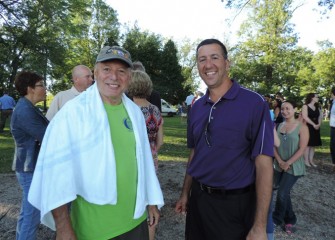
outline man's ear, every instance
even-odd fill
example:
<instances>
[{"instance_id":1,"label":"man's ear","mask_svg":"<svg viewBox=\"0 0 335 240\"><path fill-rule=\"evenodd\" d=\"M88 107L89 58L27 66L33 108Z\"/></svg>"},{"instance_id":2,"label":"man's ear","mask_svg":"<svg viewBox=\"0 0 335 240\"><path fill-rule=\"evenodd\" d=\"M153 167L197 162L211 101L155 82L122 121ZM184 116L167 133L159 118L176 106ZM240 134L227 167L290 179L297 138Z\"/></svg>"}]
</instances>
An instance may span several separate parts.
<instances>
[{"instance_id":1,"label":"man's ear","mask_svg":"<svg viewBox=\"0 0 335 240\"><path fill-rule=\"evenodd\" d=\"M227 58L225 61L226 61L226 70L227 72L230 68L230 62Z\"/></svg>"}]
</instances>

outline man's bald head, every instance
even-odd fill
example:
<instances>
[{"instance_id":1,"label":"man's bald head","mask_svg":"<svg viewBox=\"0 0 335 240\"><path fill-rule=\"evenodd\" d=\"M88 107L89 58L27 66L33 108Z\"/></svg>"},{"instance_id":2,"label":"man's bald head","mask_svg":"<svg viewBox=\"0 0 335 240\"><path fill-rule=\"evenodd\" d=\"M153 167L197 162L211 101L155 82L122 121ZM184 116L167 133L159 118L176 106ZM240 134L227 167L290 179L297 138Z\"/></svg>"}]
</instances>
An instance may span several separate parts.
<instances>
[{"instance_id":1,"label":"man's bald head","mask_svg":"<svg viewBox=\"0 0 335 240\"><path fill-rule=\"evenodd\" d=\"M87 66L83 65L78 65L74 67L72 71L72 78L74 86L77 90L77 91L81 92L85 91L88 87L92 85L93 80L92 75L92 71Z\"/></svg>"}]
</instances>

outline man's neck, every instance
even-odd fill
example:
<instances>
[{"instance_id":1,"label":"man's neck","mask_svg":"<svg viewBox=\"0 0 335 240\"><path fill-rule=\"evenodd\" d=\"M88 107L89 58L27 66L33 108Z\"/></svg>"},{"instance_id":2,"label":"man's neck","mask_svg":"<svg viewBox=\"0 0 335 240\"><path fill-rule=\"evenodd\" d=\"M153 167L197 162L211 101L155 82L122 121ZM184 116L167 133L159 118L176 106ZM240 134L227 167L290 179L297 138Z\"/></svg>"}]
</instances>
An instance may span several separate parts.
<instances>
[{"instance_id":1,"label":"man's neck","mask_svg":"<svg viewBox=\"0 0 335 240\"><path fill-rule=\"evenodd\" d=\"M77 86L73 85L73 87L80 93L84 91L82 90Z\"/></svg>"},{"instance_id":2,"label":"man's neck","mask_svg":"<svg viewBox=\"0 0 335 240\"><path fill-rule=\"evenodd\" d=\"M216 102L226 94L233 84L232 80L228 78L226 78L220 86L213 88L209 88L209 93L210 99L214 102Z\"/></svg>"}]
</instances>

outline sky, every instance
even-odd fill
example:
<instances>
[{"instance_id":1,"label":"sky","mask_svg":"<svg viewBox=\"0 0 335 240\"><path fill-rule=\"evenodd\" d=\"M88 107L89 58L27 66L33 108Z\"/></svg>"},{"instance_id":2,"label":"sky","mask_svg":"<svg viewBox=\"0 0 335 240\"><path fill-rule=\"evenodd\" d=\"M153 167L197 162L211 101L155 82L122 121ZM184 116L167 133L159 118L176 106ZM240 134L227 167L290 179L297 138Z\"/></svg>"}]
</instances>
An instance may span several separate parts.
<instances>
[{"instance_id":1,"label":"sky","mask_svg":"<svg viewBox=\"0 0 335 240\"><path fill-rule=\"evenodd\" d=\"M186 38L193 40L215 37L226 43L234 44L237 39L236 33L241 23L245 18L247 14L241 14L234 18L236 12L224 8L224 4L219 0L105 0L111 7L117 11L119 22L123 24L127 24L133 26L136 21L141 30L148 30L153 33L159 34L167 38L171 38L175 41L180 41ZM321 19L321 15L312 9L316 7L316 0L296 0L296 4L303 2L305 4L296 10L293 15L292 22L296 25L295 30L299 35L299 40L298 45L317 52L318 48L316 41L327 40L331 41L335 45L335 33L334 29L335 23L335 18L334 9L331 15L329 13L329 19ZM230 24L225 20L229 18Z\"/></svg>"}]
</instances>

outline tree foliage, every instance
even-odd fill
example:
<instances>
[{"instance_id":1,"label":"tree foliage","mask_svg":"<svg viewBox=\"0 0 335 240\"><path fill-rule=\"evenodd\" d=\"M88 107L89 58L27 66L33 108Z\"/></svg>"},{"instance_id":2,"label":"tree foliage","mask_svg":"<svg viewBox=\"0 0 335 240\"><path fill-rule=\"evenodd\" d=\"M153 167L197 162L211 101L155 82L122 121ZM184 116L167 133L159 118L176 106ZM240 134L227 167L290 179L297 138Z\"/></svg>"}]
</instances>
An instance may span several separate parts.
<instances>
[{"instance_id":1,"label":"tree foliage","mask_svg":"<svg viewBox=\"0 0 335 240\"><path fill-rule=\"evenodd\" d=\"M133 28L129 29L125 36L123 47L131 53L133 61L141 61L145 67L146 71L151 78L155 90L159 91L162 98L174 105L183 101L189 91L189 87L185 83L185 79L182 74L182 69L178 61L178 51L175 44L172 40L169 40L164 44L161 36L144 31L141 31L139 27L135 25Z\"/></svg>"},{"instance_id":2,"label":"tree foliage","mask_svg":"<svg viewBox=\"0 0 335 240\"><path fill-rule=\"evenodd\" d=\"M53 93L71 86L71 69L78 64L83 64L93 68L96 56L101 47L107 43L113 43L119 40L119 25L116 12L102 0L60 0L56 1L38 0L12 1L6 0L0 2L0 34L1 32L0 45L1 50L0 57L0 76L3 81L1 85L1 89L7 88L12 92L14 79L17 72L23 69L32 70L38 72L47 80L51 81L51 85L50 89Z\"/></svg>"},{"instance_id":3,"label":"tree foliage","mask_svg":"<svg viewBox=\"0 0 335 240\"><path fill-rule=\"evenodd\" d=\"M335 86L335 48L331 47L324 49L316 54L313 58L311 62L312 68L314 69L314 73L311 80L314 84L316 91L317 92L321 93L321 95L325 96L329 95L330 89Z\"/></svg>"},{"instance_id":4,"label":"tree foliage","mask_svg":"<svg viewBox=\"0 0 335 240\"><path fill-rule=\"evenodd\" d=\"M185 79L186 79L185 84L185 90L187 95L196 91L200 84L200 79L198 78L198 74L196 65L195 50L197 45L200 41L201 40L193 41L189 40L191 39L185 38L179 46L178 49L178 58L182 68L182 74Z\"/></svg>"},{"instance_id":5,"label":"tree foliage","mask_svg":"<svg viewBox=\"0 0 335 240\"><path fill-rule=\"evenodd\" d=\"M242 9L252 2L255 2L252 0L221 0L225 7L230 8ZM317 0L319 1L315 1L315 5L319 7L321 15L322 14L326 14L330 12L333 8L335 3L335 0ZM258 0L256 1L260 2L262 1Z\"/></svg>"},{"instance_id":6,"label":"tree foliage","mask_svg":"<svg viewBox=\"0 0 335 240\"><path fill-rule=\"evenodd\" d=\"M182 69L178 61L178 56L177 49L175 44L172 40L168 40L163 49L162 54L161 74L161 78L160 91L162 96L166 99L173 104L181 103L186 98L187 94L187 88L185 92L185 79L182 74Z\"/></svg>"},{"instance_id":7,"label":"tree foliage","mask_svg":"<svg viewBox=\"0 0 335 240\"><path fill-rule=\"evenodd\" d=\"M81 0L65 1L67 0L51 1L41 0L37 1L29 0L24 1L0 1L1 26L0 31L1 35L0 44L2 54L0 55L1 77L3 80L1 88L7 88L12 92L15 75L22 69L28 69L37 71L43 76L57 77L59 73L57 70L62 68L63 61L66 56L66 38L68 32L77 32L71 23L71 13L86 14L87 1Z\"/></svg>"},{"instance_id":8,"label":"tree foliage","mask_svg":"<svg viewBox=\"0 0 335 240\"><path fill-rule=\"evenodd\" d=\"M242 24L240 31L240 42L231 49L232 55L232 60L231 75L237 79L240 83L262 94L279 92L282 92L286 97L301 101L307 92L319 92L325 94L329 91L329 87L332 80L334 80L334 72L331 72L332 60L331 62L332 45L328 42L319 43L327 50L314 56L313 52L296 46L297 40L297 36L294 31L294 27L289 23L295 8L292 7L292 0L281 0L275 1L265 0L263 1L249 1L249 5L251 14L246 22ZM323 56L323 63L327 65L323 74L320 66L316 72L318 60L314 58Z\"/></svg>"},{"instance_id":9,"label":"tree foliage","mask_svg":"<svg viewBox=\"0 0 335 240\"><path fill-rule=\"evenodd\" d=\"M297 40L297 36L294 31L294 26L290 24L290 20L295 9L300 6L293 7L293 0L288 0L268 1L270 0L258 1L253 1L246 1L249 3L245 7L249 8L251 14L245 23L243 23L240 29L240 42L231 49L232 55L232 60L231 75L237 79L240 83L262 94L280 92L288 98L294 99L300 103L307 93L314 92L318 92L321 96L328 97L330 89L334 84L335 73L334 64L334 48L332 43L328 41L318 42L322 50L315 54L312 51L296 46ZM234 2L236 5L239 1Z\"/></svg>"},{"instance_id":10,"label":"tree foliage","mask_svg":"<svg viewBox=\"0 0 335 240\"><path fill-rule=\"evenodd\" d=\"M71 69L78 64L83 64L93 68L97 54L103 45L122 45L130 52L134 61L138 60L143 63L154 84L154 88L160 92L163 98L174 104L182 102L188 94L198 88L199 82L197 75L195 56L196 43L186 39L177 46L175 42L160 35L142 30L136 25L125 30L121 28L117 18L117 11L108 5L102 0L1 0L0 5L0 89L0 95L5 88L12 94L14 78L18 71L24 69L39 72L47 81L53 94L70 87L71 83ZM239 42L229 50L231 63L231 76L239 81L243 85L255 90L262 94L280 91L287 97L293 97L300 101L307 92L318 92L322 95L327 96L330 89L334 84L335 66L334 47L332 43L328 41L319 42L320 51L316 54L304 48L296 47L297 36L294 30L294 26L289 23L294 11L293 0L279 0L275 1L265 0L228 0L223 2L225 6L246 9L250 12L249 18L241 27L239 35ZM319 1L319 5L330 11L335 1Z\"/></svg>"}]
</instances>

